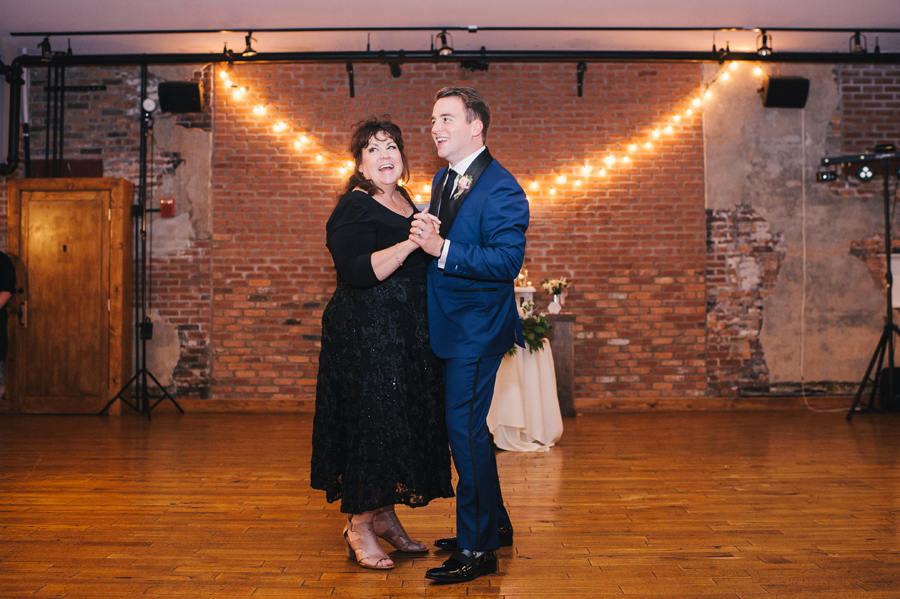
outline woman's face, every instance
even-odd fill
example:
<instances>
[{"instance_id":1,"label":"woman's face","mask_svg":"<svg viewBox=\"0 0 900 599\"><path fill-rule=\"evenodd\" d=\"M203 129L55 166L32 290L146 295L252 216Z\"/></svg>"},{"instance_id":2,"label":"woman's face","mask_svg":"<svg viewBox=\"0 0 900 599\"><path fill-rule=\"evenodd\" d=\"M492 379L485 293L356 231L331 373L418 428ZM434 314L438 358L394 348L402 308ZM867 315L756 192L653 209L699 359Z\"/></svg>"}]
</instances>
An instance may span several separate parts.
<instances>
[{"instance_id":1,"label":"woman's face","mask_svg":"<svg viewBox=\"0 0 900 599\"><path fill-rule=\"evenodd\" d=\"M394 185L403 177L403 163L401 153L395 141L383 132L379 132L370 138L367 145L362 150L361 159L359 169L363 176L379 186L385 185L390 186Z\"/></svg>"}]
</instances>

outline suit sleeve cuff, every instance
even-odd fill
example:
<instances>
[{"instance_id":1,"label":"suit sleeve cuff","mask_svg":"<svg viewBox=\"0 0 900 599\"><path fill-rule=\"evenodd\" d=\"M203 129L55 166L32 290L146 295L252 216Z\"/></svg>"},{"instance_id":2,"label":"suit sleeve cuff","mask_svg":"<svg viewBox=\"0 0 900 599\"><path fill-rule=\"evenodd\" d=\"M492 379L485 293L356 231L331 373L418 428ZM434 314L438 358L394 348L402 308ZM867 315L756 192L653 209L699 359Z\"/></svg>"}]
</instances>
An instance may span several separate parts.
<instances>
[{"instance_id":1,"label":"suit sleeve cuff","mask_svg":"<svg viewBox=\"0 0 900 599\"><path fill-rule=\"evenodd\" d=\"M449 251L450 241L445 239L443 243L441 253L438 262L438 268L443 270L445 266L447 259L448 253Z\"/></svg>"}]
</instances>

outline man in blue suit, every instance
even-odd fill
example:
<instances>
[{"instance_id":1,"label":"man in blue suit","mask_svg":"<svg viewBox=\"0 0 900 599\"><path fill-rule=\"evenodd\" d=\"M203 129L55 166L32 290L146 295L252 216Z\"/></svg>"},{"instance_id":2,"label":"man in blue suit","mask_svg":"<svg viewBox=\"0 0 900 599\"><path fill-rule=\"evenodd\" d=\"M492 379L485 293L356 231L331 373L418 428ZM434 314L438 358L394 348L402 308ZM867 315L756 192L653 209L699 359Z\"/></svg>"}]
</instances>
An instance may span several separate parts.
<instances>
[{"instance_id":1,"label":"man in blue suit","mask_svg":"<svg viewBox=\"0 0 900 599\"><path fill-rule=\"evenodd\" d=\"M503 354L515 344L524 346L514 293L514 281L523 263L530 209L525 194L513 176L492 158L485 144L491 112L480 92L467 87L448 87L437 91L432 118L432 134L439 156L450 164L434 176L430 212L416 215L410 237L435 259L428 268L428 316L432 346L437 356L444 360L446 420L454 464L458 473L457 496L457 537L437 540L437 547L455 551L442 566L428 570L425 578L445 582L463 582L498 570L495 548L512 545L512 525L503 503L492 444L486 418L491 404L496 376Z\"/></svg>"}]
</instances>

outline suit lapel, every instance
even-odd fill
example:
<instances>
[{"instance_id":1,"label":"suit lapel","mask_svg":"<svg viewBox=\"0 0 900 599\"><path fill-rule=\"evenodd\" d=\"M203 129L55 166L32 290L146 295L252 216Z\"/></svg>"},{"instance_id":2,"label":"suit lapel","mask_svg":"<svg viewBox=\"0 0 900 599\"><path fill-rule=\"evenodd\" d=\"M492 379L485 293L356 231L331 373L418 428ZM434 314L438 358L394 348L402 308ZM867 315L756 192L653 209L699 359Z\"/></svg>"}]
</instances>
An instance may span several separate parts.
<instances>
[{"instance_id":1,"label":"suit lapel","mask_svg":"<svg viewBox=\"0 0 900 599\"><path fill-rule=\"evenodd\" d=\"M463 177L467 176L472 178L469 188L457 196L456 194L449 199L449 203L446 208L445 217L441 219L440 235L446 239L448 233L465 199L469 193L476 185L480 176L493 160L489 150L486 148L473 162L464 173ZM443 206L441 211L444 212Z\"/></svg>"}]
</instances>

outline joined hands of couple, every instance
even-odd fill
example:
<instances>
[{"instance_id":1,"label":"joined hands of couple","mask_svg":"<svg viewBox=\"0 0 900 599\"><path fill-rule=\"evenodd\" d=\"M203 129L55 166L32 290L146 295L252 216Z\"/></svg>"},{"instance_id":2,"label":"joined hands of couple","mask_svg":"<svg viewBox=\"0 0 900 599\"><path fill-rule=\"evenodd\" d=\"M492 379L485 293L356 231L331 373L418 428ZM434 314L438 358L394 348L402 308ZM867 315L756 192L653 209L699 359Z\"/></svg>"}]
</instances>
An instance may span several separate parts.
<instances>
[{"instance_id":1,"label":"joined hands of couple","mask_svg":"<svg viewBox=\"0 0 900 599\"><path fill-rule=\"evenodd\" d=\"M438 258L441 253L444 240L439 234L441 221L435 216L425 211L414 215L415 220L411 226L409 239L421 247L427 253Z\"/></svg>"}]
</instances>

